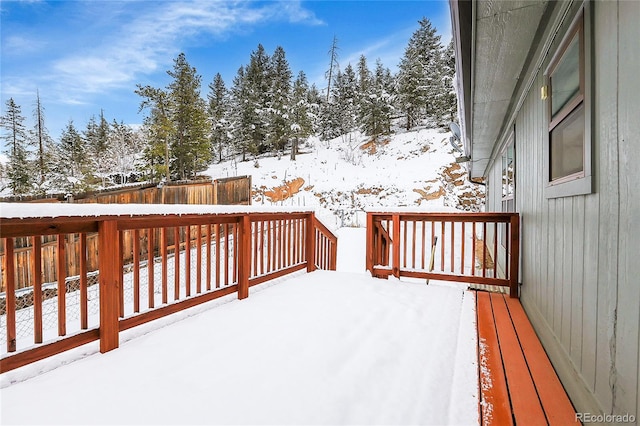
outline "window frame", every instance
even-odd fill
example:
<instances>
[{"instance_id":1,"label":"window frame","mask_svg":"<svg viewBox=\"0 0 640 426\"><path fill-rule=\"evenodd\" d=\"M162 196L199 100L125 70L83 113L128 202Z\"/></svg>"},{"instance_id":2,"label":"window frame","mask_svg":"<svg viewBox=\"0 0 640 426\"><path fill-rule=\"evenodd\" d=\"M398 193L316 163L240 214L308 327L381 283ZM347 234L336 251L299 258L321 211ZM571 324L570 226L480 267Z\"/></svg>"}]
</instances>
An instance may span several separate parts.
<instances>
[{"instance_id":1,"label":"window frame","mask_svg":"<svg viewBox=\"0 0 640 426\"><path fill-rule=\"evenodd\" d=\"M588 194L592 192L592 113L592 87L591 22L591 15L588 2L579 8L574 19L559 44L544 73L544 77L548 95L546 102L545 112L547 127L545 132L544 151L544 160L545 198L554 198ZM551 133L581 107L583 108L584 120L583 145L583 165L582 170L574 173L551 180ZM551 79L555 70L562 61L569 47L576 37L578 38L579 60L579 92L557 111L555 117L552 114L552 92Z\"/></svg>"}]
</instances>

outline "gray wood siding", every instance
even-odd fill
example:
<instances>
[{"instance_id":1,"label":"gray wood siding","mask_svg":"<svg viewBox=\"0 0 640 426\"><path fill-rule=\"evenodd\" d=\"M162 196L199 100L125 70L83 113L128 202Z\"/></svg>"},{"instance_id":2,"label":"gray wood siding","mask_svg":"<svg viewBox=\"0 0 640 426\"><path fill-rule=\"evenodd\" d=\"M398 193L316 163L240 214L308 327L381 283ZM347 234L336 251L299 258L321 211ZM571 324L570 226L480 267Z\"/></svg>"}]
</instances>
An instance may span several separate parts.
<instances>
[{"instance_id":1,"label":"gray wood siding","mask_svg":"<svg viewBox=\"0 0 640 426\"><path fill-rule=\"evenodd\" d=\"M593 69L593 138L594 192L588 195L548 199L544 196L542 169L544 165L543 145L547 139L545 105L539 93L544 81L541 70L515 119L516 161L516 205L522 221L521 242L522 263L521 274L521 297L539 334L552 337L543 341L562 379L581 382L573 387L565 385L580 411L576 389L585 389L605 413L627 414L639 415L640 335L640 85L640 2L623 1L619 2L596 2L593 6ZM487 210L500 210L500 162L498 158L489 171Z\"/></svg>"}]
</instances>

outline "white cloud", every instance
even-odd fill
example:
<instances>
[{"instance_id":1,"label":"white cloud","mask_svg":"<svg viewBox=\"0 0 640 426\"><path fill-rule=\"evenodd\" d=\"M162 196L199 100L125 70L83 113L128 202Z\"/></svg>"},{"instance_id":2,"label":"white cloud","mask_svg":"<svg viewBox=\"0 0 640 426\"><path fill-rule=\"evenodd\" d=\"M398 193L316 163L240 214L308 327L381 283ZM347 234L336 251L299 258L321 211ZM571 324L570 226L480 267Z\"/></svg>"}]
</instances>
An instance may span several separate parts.
<instances>
[{"instance_id":1,"label":"white cloud","mask_svg":"<svg viewBox=\"0 0 640 426\"><path fill-rule=\"evenodd\" d=\"M120 24L115 27L110 27L111 31L103 35L98 44L89 43L90 47L65 56L52 62L52 68L40 77L59 89L61 98L71 98L80 103L83 95L105 93L115 88L129 87L141 74L151 73L167 65L176 51L183 50L179 47L189 38L203 35L223 38L229 34L254 25L280 21L285 21L315 25L320 23L311 12L307 11L298 2L286 1L280 2L266 2L257 4L243 1L233 2L203 1L171 2L132 2L138 9L134 15L130 12L120 14ZM110 13L105 19L113 19L115 15ZM127 21L122 19L126 16L134 16Z\"/></svg>"}]
</instances>

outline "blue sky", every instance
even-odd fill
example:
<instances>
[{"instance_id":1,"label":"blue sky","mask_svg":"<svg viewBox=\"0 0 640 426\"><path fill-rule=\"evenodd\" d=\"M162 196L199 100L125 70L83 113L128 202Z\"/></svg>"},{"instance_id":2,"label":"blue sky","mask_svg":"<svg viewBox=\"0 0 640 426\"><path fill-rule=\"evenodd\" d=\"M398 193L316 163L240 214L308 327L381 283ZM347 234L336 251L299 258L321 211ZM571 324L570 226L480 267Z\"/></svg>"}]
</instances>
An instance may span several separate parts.
<instances>
[{"instance_id":1,"label":"blue sky","mask_svg":"<svg viewBox=\"0 0 640 426\"><path fill-rule=\"evenodd\" d=\"M229 88L239 67L248 63L251 52L261 43L270 55L278 45L283 47L294 76L301 70L320 88L326 87L324 75L329 62L328 54L334 34L338 40L340 68L356 63L361 53L366 56L372 69L378 57L394 73L410 37L422 17L428 17L442 36L443 45L450 41L450 16L446 0L418 1L240 1L41 1L34 0L9 1L0 2L1 46L1 97L3 115L7 101L11 96L20 106L30 128L37 89L45 109L47 128L55 140L71 118L81 131L92 115L98 116L103 109L106 120L137 124L143 121L144 113L137 113L141 98L134 93L137 84L165 87L170 80L165 71L172 69L173 59L181 52L202 77L202 96L206 97L208 85L218 71Z\"/></svg>"}]
</instances>

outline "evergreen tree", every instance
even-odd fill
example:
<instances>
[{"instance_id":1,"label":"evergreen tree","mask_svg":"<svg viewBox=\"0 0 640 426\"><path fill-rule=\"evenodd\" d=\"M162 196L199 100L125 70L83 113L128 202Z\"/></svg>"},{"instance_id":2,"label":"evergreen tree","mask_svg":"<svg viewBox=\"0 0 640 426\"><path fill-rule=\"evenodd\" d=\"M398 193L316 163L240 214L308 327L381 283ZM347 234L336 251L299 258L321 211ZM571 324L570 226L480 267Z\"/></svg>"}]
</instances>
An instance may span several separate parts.
<instances>
[{"instance_id":1,"label":"evergreen tree","mask_svg":"<svg viewBox=\"0 0 640 426\"><path fill-rule=\"evenodd\" d=\"M313 125L312 121L313 117L312 107L310 103L309 89L307 79L305 73L300 71L293 85L292 97L291 126L291 130L294 138L291 150L291 159L294 161L298 150L299 139L306 138L312 134L313 129Z\"/></svg>"},{"instance_id":2,"label":"evergreen tree","mask_svg":"<svg viewBox=\"0 0 640 426\"><path fill-rule=\"evenodd\" d=\"M45 193L47 188L48 178L52 165L53 157L52 149L53 145L53 141L49 134L45 124L45 111L39 96L39 92L36 93L36 104L33 113L35 124L31 134L34 142L32 143L36 148L36 157L35 167L36 171L35 175L37 188L37 192L41 194Z\"/></svg>"},{"instance_id":3,"label":"evergreen tree","mask_svg":"<svg viewBox=\"0 0 640 426\"><path fill-rule=\"evenodd\" d=\"M359 119L361 128L364 133L372 136L375 141L382 135L386 135L390 133L393 96L388 90L389 84L388 78L389 72L383 68L382 63L378 60L376 64L375 72L370 84L366 92L362 94L359 110Z\"/></svg>"},{"instance_id":4,"label":"evergreen tree","mask_svg":"<svg viewBox=\"0 0 640 426\"><path fill-rule=\"evenodd\" d=\"M342 74L340 71L336 76L336 81L334 87L333 103L335 104L337 112L338 128L339 134L346 134L356 129L358 91L357 80L355 72L349 63Z\"/></svg>"},{"instance_id":5,"label":"evergreen tree","mask_svg":"<svg viewBox=\"0 0 640 426\"><path fill-rule=\"evenodd\" d=\"M121 122L120 124L114 120L110 127L108 135L108 147L106 161L109 165L110 173L114 175L118 176L117 183L122 184L127 183L136 170L136 158L138 151L139 140L136 133L133 132L130 127Z\"/></svg>"},{"instance_id":6,"label":"evergreen tree","mask_svg":"<svg viewBox=\"0 0 640 426\"><path fill-rule=\"evenodd\" d=\"M208 97L209 104L208 106L209 116L211 120L211 128L210 139L212 151L212 156L217 157L219 163L223 158L223 151L229 147L230 143L231 124L229 119L230 109L229 93L221 76L218 72L209 86L210 90Z\"/></svg>"},{"instance_id":7,"label":"evergreen tree","mask_svg":"<svg viewBox=\"0 0 640 426\"><path fill-rule=\"evenodd\" d=\"M171 120L175 130L171 144L171 150L173 158L172 169L173 174L181 179L187 179L195 177L196 173L205 169L211 160L210 142L207 136L209 125L207 119L205 101L200 97L201 77L196 73L196 69L188 64L185 56L182 52L174 61L174 70L166 72L174 79L168 87L173 107Z\"/></svg>"},{"instance_id":8,"label":"evergreen tree","mask_svg":"<svg viewBox=\"0 0 640 426\"><path fill-rule=\"evenodd\" d=\"M75 193L85 190L88 186L87 181L87 172L89 168L89 153L85 141L75 127L71 119L61 134L60 141L58 148L56 169L55 172L58 186L65 191Z\"/></svg>"},{"instance_id":9,"label":"evergreen tree","mask_svg":"<svg viewBox=\"0 0 640 426\"><path fill-rule=\"evenodd\" d=\"M267 114L271 96L269 78L270 60L263 46L259 44L257 50L251 53L249 65L246 68L244 75L244 83L245 97L243 101L244 117L244 124L249 126L246 130L248 133L248 147L250 152L255 155L267 151L266 137L268 129L268 119Z\"/></svg>"},{"instance_id":10,"label":"evergreen tree","mask_svg":"<svg viewBox=\"0 0 640 426\"><path fill-rule=\"evenodd\" d=\"M145 136L142 165L142 172L146 179L153 181L164 179L167 181L171 181L170 168L170 152L169 145L175 131L170 115L172 108L171 101L166 91L148 86L142 86L138 85L135 93L145 98L141 103L139 111L147 108L150 109L150 114L145 118L143 132Z\"/></svg>"},{"instance_id":11,"label":"evergreen tree","mask_svg":"<svg viewBox=\"0 0 640 426\"><path fill-rule=\"evenodd\" d=\"M337 37L334 35L332 42L332 45L328 53L330 57L330 64L325 76L328 82L327 87L326 102L329 103L330 99L331 90L331 86L333 82L334 76L339 70L338 57L338 50L339 50Z\"/></svg>"},{"instance_id":12,"label":"evergreen tree","mask_svg":"<svg viewBox=\"0 0 640 426\"><path fill-rule=\"evenodd\" d=\"M234 78L231 90L231 102L230 106L231 126L230 125L233 142L232 144L237 152L242 154L242 161L246 161L246 157L248 152L251 141L251 136L249 130L254 114L248 106L249 102L247 84L245 74L245 67L241 66L238 70Z\"/></svg>"},{"instance_id":13,"label":"evergreen tree","mask_svg":"<svg viewBox=\"0 0 640 426\"><path fill-rule=\"evenodd\" d=\"M444 52L443 56L442 77L443 94L441 97L441 110L440 112L443 120L448 121L454 121L457 115L457 97L455 88L453 82L455 75L455 51L452 39Z\"/></svg>"},{"instance_id":14,"label":"evergreen tree","mask_svg":"<svg viewBox=\"0 0 640 426\"><path fill-rule=\"evenodd\" d=\"M8 185L13 195L24 195L31 192L33 182L31 169L31 165L29 161L28 142L27 132L24 123L25 119L22 115L20 106L16 104L12 97L6 103L6 111L4 115L0 117L0 126L4 131L3 139L7 148L7 154L8 160L6 175L9 181Z\"/></svg>"},{"instance_id":15,"label":"evergreen tree","mask_svg":"<svg viewBox=\"0 0 640 426\"><path fill-rule=\"evenodd\" d=\"M267 144L272 150L279 151L283 150L289 141L291 134L291 83L292 73L285 56L285 52L283 48L278 45L270 59L270 65L268 70L270 83L268 113L267 117L268 121L268 135Z\"/></svg>"},{"instance_id":16,"label":"evergreen tree","mask_svg":"<svg viewBox=\"0 0 640 426\"><path fill-rule=\"evenodd\" d=\"M438 100L442 92L442 80L440 76L441 56L441 49L440 36L436 34L436 29L431 24L428 18L423 18L419 23L420 27L411 37L399 66L398 81L398 101L400 110L406 115L406 128L410 129L419 123L424 117L436 117Z\"/></svg>"}]
</instances>

